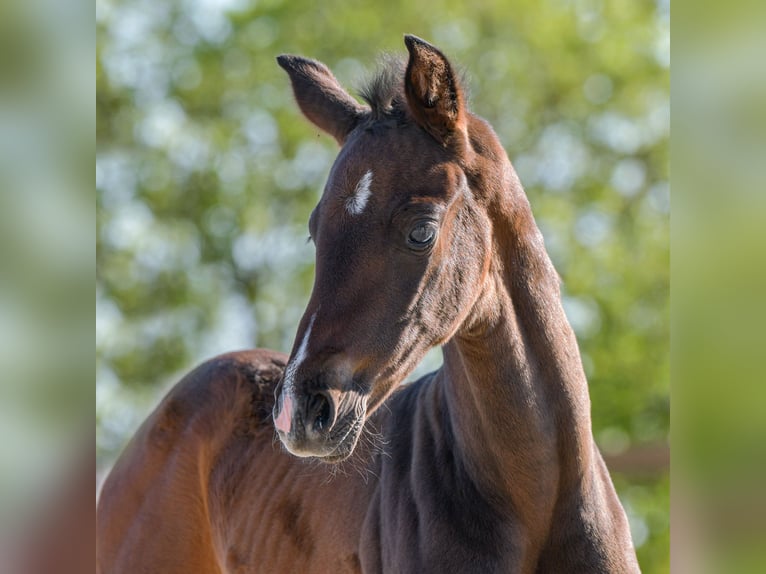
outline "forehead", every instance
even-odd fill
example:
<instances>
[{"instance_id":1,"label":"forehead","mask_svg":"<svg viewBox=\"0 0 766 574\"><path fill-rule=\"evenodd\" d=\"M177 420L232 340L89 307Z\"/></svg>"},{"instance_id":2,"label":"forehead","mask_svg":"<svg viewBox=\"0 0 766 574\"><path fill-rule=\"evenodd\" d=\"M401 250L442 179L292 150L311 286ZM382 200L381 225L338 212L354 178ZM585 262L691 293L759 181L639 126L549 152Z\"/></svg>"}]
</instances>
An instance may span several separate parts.
<instances>
[{"instance_id":1,"label":"forehead","mask_svg":"<svg viewBox=\"0 0 766 574\"><path fill-rule=\"evenodd\" d=\"M374 191L375 203L380 205L391 200L404 199L409 195L428 196L439 196L447 193L458 165L453 165L448 153L427 135L417 128L391 128L378 130L363 130L352 136L340 152L331 171L325 188L324 199L330 201L336 199L342 202L353 196L363 196Z\"/></svg>"}]
</instances>

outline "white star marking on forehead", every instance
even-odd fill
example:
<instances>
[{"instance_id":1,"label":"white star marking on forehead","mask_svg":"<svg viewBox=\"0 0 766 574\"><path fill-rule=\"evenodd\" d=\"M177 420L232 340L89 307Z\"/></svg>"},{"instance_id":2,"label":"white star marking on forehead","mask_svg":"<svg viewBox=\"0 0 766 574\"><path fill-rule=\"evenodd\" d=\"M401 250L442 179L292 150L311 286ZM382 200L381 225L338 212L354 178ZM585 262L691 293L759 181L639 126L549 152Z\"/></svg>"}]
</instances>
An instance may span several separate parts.
<instances>
[{"instance_id":1,"label":"white star marking on forehead","mask_svg":"<svg viewBox=\"0 0 766 574\"><path fill-rule=\"evenodd\" d=\"M348 212L352 215L359 215L365 208L371 194L372 171L368 170L362 177L358 183L353 193L346 199L345 206Z\"/></svg>"}]
</instances>

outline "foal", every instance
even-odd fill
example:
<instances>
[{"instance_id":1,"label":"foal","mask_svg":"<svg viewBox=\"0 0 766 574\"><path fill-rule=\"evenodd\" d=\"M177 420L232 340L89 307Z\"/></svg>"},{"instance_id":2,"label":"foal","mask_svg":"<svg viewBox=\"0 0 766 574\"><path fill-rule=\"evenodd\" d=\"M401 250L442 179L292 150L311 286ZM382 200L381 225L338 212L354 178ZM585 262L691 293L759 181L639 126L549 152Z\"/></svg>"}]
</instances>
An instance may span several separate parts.
<instances>
[{"instance_id":1,"label":"foal","mask_svg":"<svg viewBox=\"0 0 766 574\"><path fill-rule=\"evenodd\" d=\"M290 357L263 350L224 355L200 366L177 385L142 427L105 482L99 506L98 566L102 572L539 572L562 573L638 572L638 567L625 516L591 432L589 397L576 340L562 310L558 280L518 178L490 126L466 110L463 92L452 66L439 50L414 36L404 37L410 57L405 69L389 68L364 93L366 105L357 103L322 63L290 55L277 58L290 77L298 105L309 120L336 139L342 147L308 227L316 248L316 280ZM443 345L444 367L410 385L397 387L429 349ZM298 457L309 457L337 465L307 464ZM287 452L273 446L273 427ZM338 468L358 468L359 473L333 473Z\"/></svg>"}]
</instances>

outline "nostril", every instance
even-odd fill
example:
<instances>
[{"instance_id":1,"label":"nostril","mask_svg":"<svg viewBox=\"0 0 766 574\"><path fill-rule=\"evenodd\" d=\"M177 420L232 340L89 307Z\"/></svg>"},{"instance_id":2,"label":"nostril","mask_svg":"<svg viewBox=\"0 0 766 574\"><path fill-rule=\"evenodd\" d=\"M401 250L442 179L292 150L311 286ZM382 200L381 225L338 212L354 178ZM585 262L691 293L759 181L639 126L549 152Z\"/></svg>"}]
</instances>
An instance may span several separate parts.
<instances>
[{"instance_id":1,"label":"nostril","mask_svg":"<svg viewBox=\"0 0 766 574\"><path fill-rule=\"evenodd\" d=\"M321 392L317 392L310 396L307 406L307 421L313 421L312 425L314 432L321 432L328 429L331 424L332 418L332 402L329 396Z\"/></svg>"}]
</instances>

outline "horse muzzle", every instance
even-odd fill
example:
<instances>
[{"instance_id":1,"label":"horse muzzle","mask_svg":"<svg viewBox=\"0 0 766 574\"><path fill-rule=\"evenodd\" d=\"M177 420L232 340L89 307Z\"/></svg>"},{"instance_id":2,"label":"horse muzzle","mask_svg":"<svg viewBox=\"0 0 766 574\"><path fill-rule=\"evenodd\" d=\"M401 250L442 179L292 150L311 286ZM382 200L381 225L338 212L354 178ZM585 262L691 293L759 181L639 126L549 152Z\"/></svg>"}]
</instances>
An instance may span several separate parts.
<instances>
[{"instance_id":1,"label":"horse muzzle","mask_svg":"<svg viewBox=\"0 0 766 574\"><path fill-rule=\"evenodd\" d=\"M361 397L347 396L357 393L343 393L331 390L324 390L296 393L291 389L283 387L273 410L274 424L281 442L289 452L298 457L314 457L332 460L341 460L351 454L364 422L364 407L360 405Z\"/></svg>"}]
</instances>

